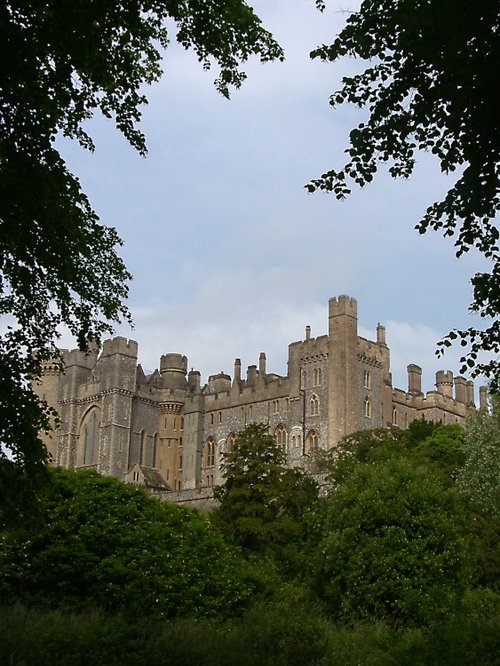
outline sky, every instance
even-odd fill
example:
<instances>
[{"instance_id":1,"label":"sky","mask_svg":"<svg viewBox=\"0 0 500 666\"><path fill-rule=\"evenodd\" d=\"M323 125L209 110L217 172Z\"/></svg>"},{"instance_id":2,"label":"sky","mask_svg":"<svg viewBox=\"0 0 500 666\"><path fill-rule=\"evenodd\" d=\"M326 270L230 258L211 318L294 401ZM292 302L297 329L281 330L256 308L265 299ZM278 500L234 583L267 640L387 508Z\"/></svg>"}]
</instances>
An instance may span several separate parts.
<instances>
[{"instance_id":1,"label":"sky","mask_svg":"<svg viewBox=\"0 0 500 666\"><path fill-rule=\"evenodd\" d=\"M250 3L285 50L286 62L261 64L256 59L243 66L248 78L228 102L212 85L218 70L204 72L194 56L172 42L164 57L162 80L148 88L141 127L147 137L148 157L139 157L109 121L97 117L88 127L97 147L94 153L85 152L74 142L60 142L61 151L105 225L116 227L125 244L119 251L133 277L128 305L134 320L134 330L123 324L116 333L139 342L139 361L147 372L156 369L162 353L185 353L189 367L202 371L202 381L222 370L232 375L234 358L241 358L243 369L258 362L259 352L266 352L268 373L287 374L288 343L305 338L305 325L311 325L313 337L327 333L327 299L345 293L357 299L359 334L375 340L377 322L386 326L394 386L407 388L406 367L411 362L423 367L423 390L433 390L436 369L450 369L458 373L461 348L452 349L442 360L435 357L436 343L452 328L480 324L468 311L471 298L470 276L486 267L480 257L471 253L457 260L452 242L433 231L421 236L414 228L428 205L441 198L451 184L428 153L419 155L414 175L408 181L394 180L383 170L367 188L354 190L344 203L325 193L308 194L303 185L327 170L342 166L349 130L362 121L364 112L351 107L332 109L327 102L343 77L361 66L351 59L328 64L310 60L309 53L316 45L333 41L354 5L331 0L323 15L315 9L314 0L258 0ZM76 346L63 333L62 347Z\"/></svg>"}]
</instances>

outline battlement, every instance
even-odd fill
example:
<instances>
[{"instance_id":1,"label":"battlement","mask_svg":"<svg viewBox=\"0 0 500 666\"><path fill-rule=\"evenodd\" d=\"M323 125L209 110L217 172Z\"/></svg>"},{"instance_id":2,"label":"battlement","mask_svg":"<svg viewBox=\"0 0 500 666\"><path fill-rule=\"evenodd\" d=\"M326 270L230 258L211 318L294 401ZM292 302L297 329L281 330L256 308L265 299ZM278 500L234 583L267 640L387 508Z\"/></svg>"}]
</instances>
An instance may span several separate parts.
<instances>
[{"instance_id":1,"label":"battlement","mask_svg":"<svg viewBox=\"0 0 500 666\"><path fill-rule=\"evenodd\" d=\"M347 295L341 295L337 297L333 297L329 299L329 316L330 318L342 315L347 315L357 319L357 300Z\"/></svg>"},{"instance_id":2,"label":"battlement","mask_svg":"<svg viewBox=\"0 0 500 666\"><path fill-rule=\"evenodd\" d=\"M188 362L187 357L182 355L178 353L167 353L169 354L162 355L160 359L160 374L169 371L176 371L185 374L187 373L187 366Z\"/></svg>"},{"instance_id":3,"label":"battlement","mask_svg":"<svg viewBox=\"0 0 500 666\"><path fill-rule=\"evenodd\" d=\"M133 340L129 340L118 335L117 337L110 339L104 341L101 356L104 357L119 354L131 357L136 359L138 355L138 343Z\"/></svg>"},{"instance_id":4,"label":"battlement","mask_svg":"<svg viewBox=\"0 0 500 666\"><path fill-rule=\"evenodd\" d=\"M91 350L87 353L83 352L77 348L72 350L61 350L61 353L65 368L68 369L72 367L78 367L91 370L95 367L97 359L97 350Z\"/></svg>"}]
</instances>

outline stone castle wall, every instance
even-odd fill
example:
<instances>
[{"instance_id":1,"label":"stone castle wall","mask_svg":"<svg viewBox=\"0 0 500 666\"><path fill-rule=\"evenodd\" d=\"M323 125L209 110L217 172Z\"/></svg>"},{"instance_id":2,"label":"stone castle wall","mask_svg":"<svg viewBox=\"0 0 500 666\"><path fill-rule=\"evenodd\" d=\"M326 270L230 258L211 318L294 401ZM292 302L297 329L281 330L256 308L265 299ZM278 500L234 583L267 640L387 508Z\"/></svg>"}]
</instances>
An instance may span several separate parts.
<instances>
[{"instance_id":1,"label":"stone castle wall","mask_svg":"<svg viewBox=\"0 0 500 666\"><path fill-rule=\"evenodd\" d=\"M61 375L55 366L48 364L37 390L60 414L60 427L45 440L54 462L64 467L97 469L104 474L130 479L130 471L138 466L135 476L165 492L179 493L202 506L209 500L211 486L222 482L220 463L222 453L228 449L239 431L251 422L264 422L286 452L288 465L306 467L310 450L317 447L328 449L334 447L343 436L357 430L395 425L406 428L412 420L420 418L447 423L461 422L474 406L472 383L445 370L436 373L436 390L423 393L421 389L421 367L408 365L408 390L393 388L390 371L390 353L383 326L378 324L374 341L358 336L356 300L348 296L331 298L328 305L328 334L314 338L307 326L304 340L289 344L288 375L282 376L267 372L265 354L261 353L256 365L249 366L243 378L240 359L234 361L233 377L224 373L212 376L202 385L200 373L194 370L187 372L187 358L178 353L161 356L159 369L147 378L138 362L138 344L120 337L105 341L100 355L96 350L87 355L77 351L62 351L66 369Z\"/></svg>"}]
</instances>

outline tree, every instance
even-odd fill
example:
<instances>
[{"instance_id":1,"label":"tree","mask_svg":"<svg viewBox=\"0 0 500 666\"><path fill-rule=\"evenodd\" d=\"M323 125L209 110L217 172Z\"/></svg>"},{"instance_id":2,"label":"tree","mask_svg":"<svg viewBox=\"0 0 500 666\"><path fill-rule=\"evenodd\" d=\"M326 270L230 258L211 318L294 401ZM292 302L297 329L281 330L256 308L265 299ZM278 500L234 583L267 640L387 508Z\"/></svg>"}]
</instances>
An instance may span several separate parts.
<instances>
[{"instance_id":1,"label":"tree","mask_svg":"<svg viewBox=\"0 0 500 666\"><path fill-rule=\"evenodd\" d=\"M143 489L88 471L78 471L50 470L52 482L39 497L38 506L40 519L36 525L21 523L14 529L1 524L2 514L0 510L0 592L4 603L19 601L26 605L77 610L96 608L129 616L183 617L227 617L246 605L253 592L253 581L246 565L224 542L222 536L204 515L152 497Z\"/></svg>"},{"instance_id":2,"label":"tree","mask_svg":"<svg viewBox=\"0 0 500 666\"><path fill-rule=\"evenodd\" d=\"M498 396L494 398L492 413L480 412L469 416L465 424L464 441L464 451L465 461L457 476L457 484L460 490L485 512L489 516L500 517L500 404Z\"/></svg>"},{"instance_id":3,"label":"tree","mask_svg":"<svg viewBox=\"0 0 500 666\"><path fill-rule=\"evenodd\" d=\"M15 465L24 469L36 469L47 457L37 433L50 425L46 405L40 403L31 386L39 375L43 361L57 356L58 326L65 325L75 336L82 351L121 320L131 320L123 301L127 295L130 276L115 249L121 242L115 230L100 224L76 177L68 170L53 141L60 135L77 140L82 147L93 150L93 143L83 124L98 110L109 119L141 155L146 153L145 138L137 127L146 98L142 87L159 79L161 72L161 51L168 46L167 19L173 20L177 29L176 38L186 49L193 49L205 70L214 62L221 68L215 86L227 98L231 87L238 88L246 76L239 66L255 53L263 61L283 58L282 51L244 0L102 0L98 2L49 0L11 0L0 5L0 192L0 314L7 319L0 337L0 458L4 471Z\"/></svg>"},{"instance_id":4,"label":"tree","mask_svg":"<svg viewBox=\"0 0 500 666\"><path fill-rule=\"evenodd\" d=\"M317 498L317 485L302 470L285 468L286 458L282 449L268 432L268 426L262 423L249 425L238 434L232 450L224 455L223 469L224 485L216 487L214 495L219 502L219 508L215 510L215 519L230 540L251 551L275 551L285 545L301 539L304 529L301 519L304 512Z\"/></svg>"},{"instance_id":5,"label":"tree","mask_svg":"<svg viewBox=\"0 0 500 666\"><path fill-rule=\"evenodd\" d=\"M458 606L470 580L472 568L470 547L464 534L467 528L467 512L454 488L445 490L429 466L418 465L409 459L393 457L368 464L358 463L352 473L337 487L330 492L323 540L319 546L314 564L317 590L333 616L349 623L361 620L381 620L400 625L424 625L440 621Z\"/></svg>"},{"instance_id":6,"label":"tree","mask_svg":"<svg viewBox=\"0 0 500 666\"><path fill-rule=\"evenodd\" d=\"M494 220L499 208L499 175L500 123L498 111L500 95L495 79L500 53L500 27L497 1L489 0L476 4L460 0L364 0L359 10L348 17L346 25L331 45L323 45L312 52L311 57L331 62L349 55L371 62L362 73L342 79L342 87L331 96L330 105L335 106L348 102L369 109L369 119L350 132L349 160L342 169L329 171L305 186L311 193L318 189L333 193L340 201L350 194L349 180L362 187L372 180L380 164L390 163L389 172L394 177L408 178L413 173L416 150L432 151L445 174L458 170L458 178L443 200L430 205L416 228L422 233L431 228L455 239L457 258L474 247L491 262L491 272L479 273L472 277L473 299L470 309L489 322L485 327L451 331L438 346L438 355L456 339L470 348L461 360L461 372L472 370L472 377L483 373L490 377L495 391L500 389L500 266L499 232ZM480 350L498 356L489 361L477 362Z\"/></svg>"}]
</instances>

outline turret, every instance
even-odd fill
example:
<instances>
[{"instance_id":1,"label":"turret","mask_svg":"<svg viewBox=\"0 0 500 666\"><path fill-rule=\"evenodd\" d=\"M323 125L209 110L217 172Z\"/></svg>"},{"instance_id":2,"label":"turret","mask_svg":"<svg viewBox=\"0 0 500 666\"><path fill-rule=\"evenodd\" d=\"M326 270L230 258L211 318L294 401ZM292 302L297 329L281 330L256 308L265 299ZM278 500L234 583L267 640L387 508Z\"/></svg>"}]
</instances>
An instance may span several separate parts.
<instances>
[{"instance_id":1,"label":"turret","mask_svg":"<svg viewBox=\"0 0 500 666\"><path fill-rule=\"evenodd\" d=\"M162 375L164 388L173 389L186 389L187 387L186 377L187 369L187 357L177 353L170 353L165 355L161 356L160 363L160 374Z\"/></svg>"},{"instance_id":2,"label":"turret","mask_svg":"<svg viewBox=\"0 0 500 666\"><path fill-rule=\"evenodd\" d=\"M452 371L445 371L441 370L436 372L436 387L438 392L448 397L453 398L453 375Z\"/></svg>"}]
</instances>

